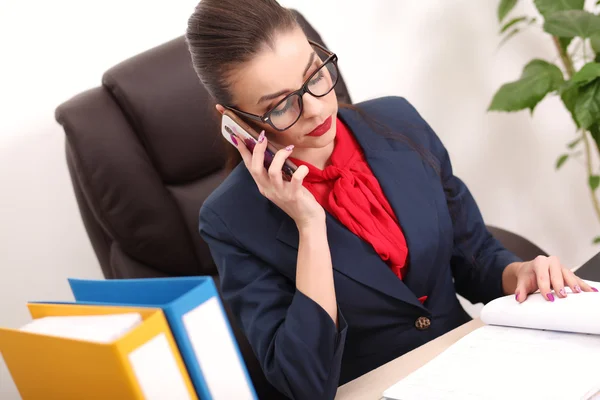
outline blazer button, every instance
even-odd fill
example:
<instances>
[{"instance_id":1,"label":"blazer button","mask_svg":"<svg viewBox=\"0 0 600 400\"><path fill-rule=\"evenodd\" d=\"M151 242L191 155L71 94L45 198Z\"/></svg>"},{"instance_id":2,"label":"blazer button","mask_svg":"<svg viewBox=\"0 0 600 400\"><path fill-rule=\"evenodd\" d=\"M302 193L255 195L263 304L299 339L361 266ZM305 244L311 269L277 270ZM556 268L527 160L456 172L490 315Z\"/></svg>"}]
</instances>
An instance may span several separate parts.
<instances>
[{"instance_id":1,"label":"blazer button","mask_svg":"<svg viewBox=\"0 0 600 400\"><path fill-rule=\"evenodd\" d=\"M429 328L431 324L431 320L429 318L425 317L419 317L415 322L415 327L419 330L425 330Z\"/></svg>"}]
</instances>

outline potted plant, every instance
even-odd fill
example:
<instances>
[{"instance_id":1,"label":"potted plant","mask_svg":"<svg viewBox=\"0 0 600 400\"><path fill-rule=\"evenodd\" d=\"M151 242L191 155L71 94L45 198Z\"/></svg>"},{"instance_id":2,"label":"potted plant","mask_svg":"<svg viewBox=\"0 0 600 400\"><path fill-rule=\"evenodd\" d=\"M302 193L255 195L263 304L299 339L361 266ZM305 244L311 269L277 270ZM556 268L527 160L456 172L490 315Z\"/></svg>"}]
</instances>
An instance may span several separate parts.
<instances>
[{"instance_id":1,"label":"potted plant","mask_svg":"<svg viewBox=\"0 0 600 400\"><path fill-rule=\"evenodd\" d=\"M511 112L529 109L532 113L539 102L549 95L559 96L577 128L577 137L566 145L566 152L558 157L555 168L558 169L573 156L580 156L584 158L591 203L600 222L600 202L598 195L600 184L600 175L593 167L593 154L600 155L600 16L585 9L585 0L532 0L544 21L538 24L538 18L524 15L510 17L518 0L501 0L498 7L498 19L502 26L499 32L504 36L503 43L515 36L527 26L539 24L553 42L560 60L559 65L540 59L534 59L525 66L519 79L501 86L494 96L488 110L495 111ZM593 240L595 244L600 244L600 235ZM595 4L600 4L599 0Z\"/></svg>"}]
</instances>

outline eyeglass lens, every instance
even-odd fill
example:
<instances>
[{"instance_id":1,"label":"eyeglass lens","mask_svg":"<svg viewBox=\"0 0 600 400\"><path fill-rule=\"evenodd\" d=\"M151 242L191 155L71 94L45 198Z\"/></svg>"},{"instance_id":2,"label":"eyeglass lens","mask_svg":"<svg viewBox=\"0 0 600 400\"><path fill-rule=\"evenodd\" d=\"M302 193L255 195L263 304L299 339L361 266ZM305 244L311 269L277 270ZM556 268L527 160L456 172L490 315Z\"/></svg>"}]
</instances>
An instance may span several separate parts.
<instances>
[{"instance_id":1,"label":"eyeglass lens","mask_svg":"<svg viewBox=\"0 0 600 400\"><path fill-rule=\"evenodd\" d=\"M295 123L299 118L302 112L300 104L300 96L296 94L282 100L271 112L270 117L272 123L278 129L285 130ZM316 97L320 97L325 95L331 91L337 82L338 76L338 71L334 62L330 61L320 67L318 71L310 78L307 87L309 93Z\"/></svg>"}]
</instances>

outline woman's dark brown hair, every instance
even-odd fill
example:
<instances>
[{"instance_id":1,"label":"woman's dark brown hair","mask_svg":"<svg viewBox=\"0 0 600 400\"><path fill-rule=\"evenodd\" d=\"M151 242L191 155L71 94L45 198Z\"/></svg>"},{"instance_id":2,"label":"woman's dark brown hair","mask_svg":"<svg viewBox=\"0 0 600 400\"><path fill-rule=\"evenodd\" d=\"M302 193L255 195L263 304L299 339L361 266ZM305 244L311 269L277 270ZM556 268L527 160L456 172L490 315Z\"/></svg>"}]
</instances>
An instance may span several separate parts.
<instances>
[{"instance_id":1,"label":"woman's dark brown hair","mask_svg":"<svg viewBox=\"0 0 600 400\"><path fill-rule=\"evenodd\" d=\"M232 105L232 96L228 86L227 79L231 71L238 66L250 60L265 47L273 48L276 34L292 30L298 26L294 14L274 0L212 0L201 0L188 20L188 26L185 35L194 68L205 88L218 104ZM241 161L240 153L232 146L226 146L228 153L227 170L231 169Z\"/></svg>"},{"instance_id":2,"label":"woman's dark brown hair","mask_svg":"<svg viewBox=\"0 0 600 400\"><path fill-rule=\"evenodd\" d=\"M276 35L300 27L292 11L283 7L275 0L201 0L188 20L188 26L185 35L193 66L205 88L218 104L233 105L232 97L228 83L229 74L238 66L250 60L265 47L273 49ZM391 139L405 142L419 153L439 173L438 164L433 156L426 150L417 145L405 136L397 132L393 132L386 126L375 121L353 105L339 104L340 107L352 109L360 114L371 126L375 131ZM242 160L238 151L232 146L226 145L227 156L226 171L230 171Z\"/></svg>"}]
</instances>

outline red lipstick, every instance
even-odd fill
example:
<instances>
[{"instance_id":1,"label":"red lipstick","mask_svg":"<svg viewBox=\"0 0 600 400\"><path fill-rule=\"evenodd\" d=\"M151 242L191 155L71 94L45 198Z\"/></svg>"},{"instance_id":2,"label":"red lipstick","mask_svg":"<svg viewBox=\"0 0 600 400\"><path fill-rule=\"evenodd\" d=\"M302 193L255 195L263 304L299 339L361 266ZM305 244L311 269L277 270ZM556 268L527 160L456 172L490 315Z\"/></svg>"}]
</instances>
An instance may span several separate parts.
<instances>
[{"instance_id":1,"label":"red lipstick","mask_svg":"<svg viewBox=\"0 0 600 400\"><path fill-rule=\"evenodd\" d=\"M324 123L318 126L312 131L307 135L316 137L321 136L327 132L331 127L332 123L332 116L329 116L324 122Z\"/></svg>"}]
</instances>

